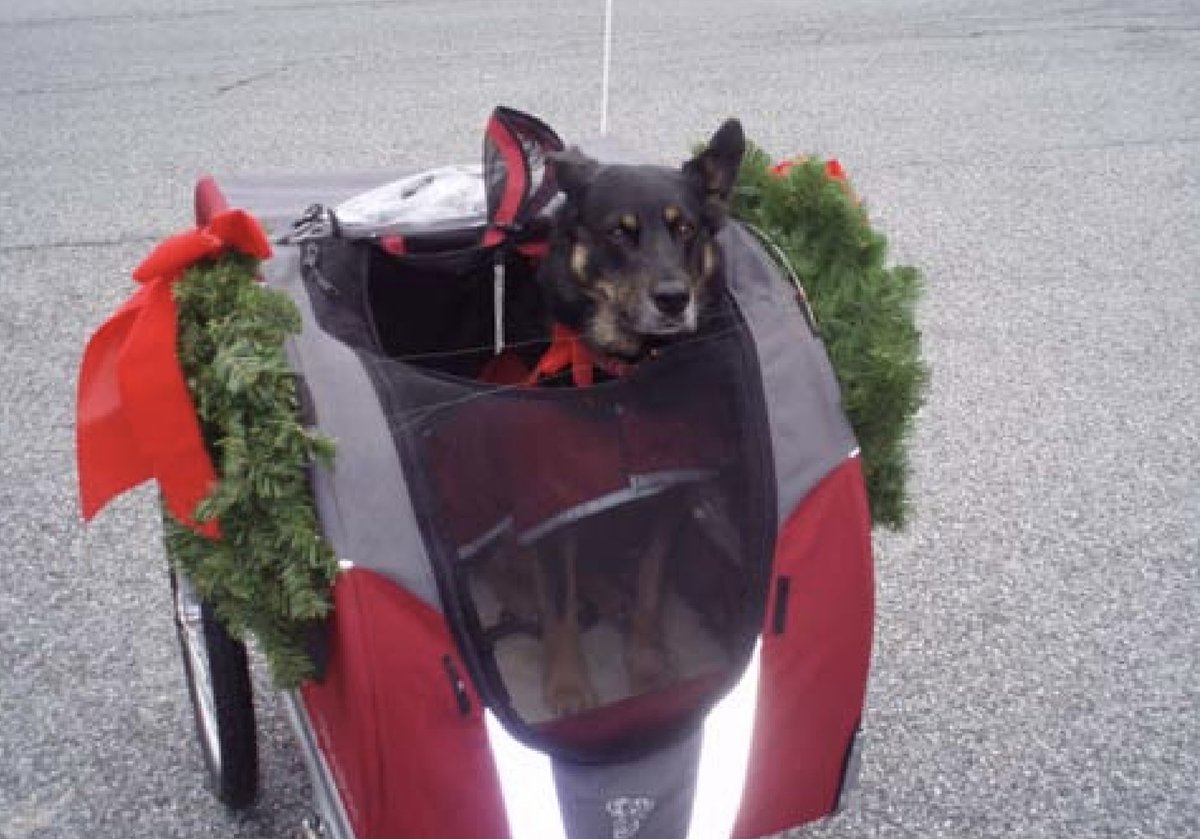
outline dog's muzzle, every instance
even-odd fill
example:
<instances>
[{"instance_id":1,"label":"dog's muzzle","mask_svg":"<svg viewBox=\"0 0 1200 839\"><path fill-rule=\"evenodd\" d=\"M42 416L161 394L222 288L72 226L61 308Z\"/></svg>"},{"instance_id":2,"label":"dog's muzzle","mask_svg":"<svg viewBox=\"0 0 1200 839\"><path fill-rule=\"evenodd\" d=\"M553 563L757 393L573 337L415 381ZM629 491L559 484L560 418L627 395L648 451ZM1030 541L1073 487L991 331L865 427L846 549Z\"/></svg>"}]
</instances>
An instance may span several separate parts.
<instances>
[{"instance_id":1,"label":"dog's muzzle","mask_svg":"<svg viewBox=\"0 0 1200 839\"><path fill-rule=\"evenodd\" d=\"M688 290L670 290L668 291L657 291L649 295L634 326L635 331L641 334L651 336L670 336L695 331L697 324L695 296Z\"/></svg>"}]
</instances>

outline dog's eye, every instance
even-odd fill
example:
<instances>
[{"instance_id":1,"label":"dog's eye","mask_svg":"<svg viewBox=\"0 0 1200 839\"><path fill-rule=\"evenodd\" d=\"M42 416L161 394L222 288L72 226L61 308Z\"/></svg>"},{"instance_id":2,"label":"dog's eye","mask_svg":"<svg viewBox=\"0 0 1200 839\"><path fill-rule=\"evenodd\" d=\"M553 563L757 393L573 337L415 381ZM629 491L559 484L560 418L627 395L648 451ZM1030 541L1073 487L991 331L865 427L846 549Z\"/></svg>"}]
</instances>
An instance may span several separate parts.
<instances>
[{"instance_id":1,"label":"dog's eye","mask_svg":"<svg viewBox=\"0 0 1200 839\"><path fill-rule=\"evenodd\" d=\"M620 243L638 240L639 230L640 230L638 217L632 213L624 213L615 219L607 234L611 241Z\"/></svg>"},{"instance_id":2,"label":"dog's eye","mask_svg":"<svg viewBox=\"0 0 1200 839\"><path fill-rule=\"evenodd\" d=\"M675 232L678 237L685 239L690 239L696 234L696 228L688 221L681 220L675 224Z\"/></svg>"}]
</instances>

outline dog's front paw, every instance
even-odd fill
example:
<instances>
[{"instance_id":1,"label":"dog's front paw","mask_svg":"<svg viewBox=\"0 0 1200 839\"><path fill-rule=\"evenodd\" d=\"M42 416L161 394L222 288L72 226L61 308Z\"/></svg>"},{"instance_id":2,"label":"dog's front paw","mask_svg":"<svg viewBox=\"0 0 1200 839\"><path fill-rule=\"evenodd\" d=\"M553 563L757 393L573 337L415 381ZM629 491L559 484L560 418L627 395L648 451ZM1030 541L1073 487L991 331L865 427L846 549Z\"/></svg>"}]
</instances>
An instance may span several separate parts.
<instances>
[{"instance_id":1,"label":"dog's front paw","mask_svg":"<svg viewBox=\"0 0 1200 839\"><path fill-rule=\"evenodd\" d=\"M626 651L626 663L630 684L630 691L633 696L666 687L675 680L676 674L663 647L652 638L634 636L630 639Z\"/></svg>"},{"instance_id":2,"label":"dog's front paw","mask_svg":"<svg viewBox=\"0 0 1200 839\"><path fill-rule=\"evenodd\" d=\"M580 662L573 664L561 664L547 673L544 687L546 698L546 703L554 717L568 717L594 707L596 703L596 695Z\"/></svg>"},{"instance_id":3,"label":"dog's front paw","mask_svg":"<svg viewBox=\"0 0 1200 839\"><path fill-rule=\"evenodd\" d=\"M595 706L597 702L595 692L591 684L583 661L576 629L571 628L564 631L548 633L546 640L546 653L544 679L544 697L550 712L556 717L575 714Z\"/></svg>"},{"instance_id":4,"label":"dog's front paw","mask_svg":"<svg viewBox=\"0 0 1200 839\"><path fill-rule=\"evenodd\" d=\"M549 679L545 687L545 698L551 712L556 718L576 714L593 707L597 704L595 693L584 674L578 674L578 678L567 677L564 673Z\"/></svg>"}]
</instances>

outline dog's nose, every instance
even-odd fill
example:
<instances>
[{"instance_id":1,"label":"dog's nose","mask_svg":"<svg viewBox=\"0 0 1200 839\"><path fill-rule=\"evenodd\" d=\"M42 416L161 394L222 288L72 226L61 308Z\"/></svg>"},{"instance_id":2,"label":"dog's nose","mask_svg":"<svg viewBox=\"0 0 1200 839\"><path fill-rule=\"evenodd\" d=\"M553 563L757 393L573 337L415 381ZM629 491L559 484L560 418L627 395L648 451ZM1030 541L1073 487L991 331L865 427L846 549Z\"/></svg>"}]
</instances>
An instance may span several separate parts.
<instances>
[{"instance_id":1,"label":"dog's nose","mask_svg":"<svg viewBox=\"0 0 1200 839\"><path fill-rule=\"evenodd\" d=\"M652 296L655 306L664 314L671 316L677 316L683 313L690 301L690 295L688 291L669 290L655 292Z\"/></svg>"}]
</instances>

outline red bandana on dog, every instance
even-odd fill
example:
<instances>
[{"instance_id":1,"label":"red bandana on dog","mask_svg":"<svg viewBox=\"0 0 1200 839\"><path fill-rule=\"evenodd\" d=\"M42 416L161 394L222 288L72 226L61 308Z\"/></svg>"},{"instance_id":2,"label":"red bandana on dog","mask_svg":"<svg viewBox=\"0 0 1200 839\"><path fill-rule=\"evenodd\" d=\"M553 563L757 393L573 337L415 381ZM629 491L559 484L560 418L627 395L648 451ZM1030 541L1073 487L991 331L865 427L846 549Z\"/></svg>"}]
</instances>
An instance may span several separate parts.
<instances>
[{"instance_id":1,"label":"red bandana on dog","mask_svg":"<svg viewBox=\"0 0 1200 839\"><path fill-rule=\"evenodd\" d=\"M631 365L595 355L575 332L560 324L555 324L553 328L552 343L527 380L527 384L535 385L543 379L555 376L570 368L573 384L577 387L591 386L594 382L594 372L597 367L617 379L629 371Z\"/></svg>"},{"instance_id":2,"label":"red bandana on dog","mask_svg":"<svg viewBox=\"0 0 1200 839\"><path fill-rule=\"evenodd\" d=\"M496 385L520 385L533 386L570 370L573 386L586 387L594 384L596 368L615 378L620 378L630 371L632 365L595 355L576 333L561 324L554 324L550 345L531 373L516 354L508 351L492 358L485 366L479 377L481 381Z\"/></svg>"},{"instance_id":3,"label":"red bandana on dog","mask_svg":"<svg viewBox=\"0 0 1200 839\"><path fill-rule=\"evenodd\" d=\"M166 238L132 273L141 288L96 331L86 347L79 380L77 406L77 459L83 516L90 520L110 499L150 478L157 479L168 508L177 519L210 538L219 538L217 522L197 523L192 515L217 481L176 352L176 309L172 286L190 266L231 249L262 260L271 255L271 247L258 221L243 211L231 210L216 214L209 225Z\"/></svg>"}]
</instances>

